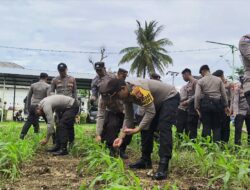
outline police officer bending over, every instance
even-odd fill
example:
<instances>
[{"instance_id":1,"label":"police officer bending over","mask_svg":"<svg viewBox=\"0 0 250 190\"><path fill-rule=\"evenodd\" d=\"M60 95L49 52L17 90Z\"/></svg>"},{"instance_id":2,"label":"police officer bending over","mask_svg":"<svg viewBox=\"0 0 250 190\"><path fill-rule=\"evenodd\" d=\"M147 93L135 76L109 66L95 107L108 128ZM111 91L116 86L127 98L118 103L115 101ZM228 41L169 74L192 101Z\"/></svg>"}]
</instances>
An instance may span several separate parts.
<instances>
[{"instance_id":1,"label":"police officer bending over","mask_svg":"<svg viewBox=\"0 0 250 190\"><path fill-rule=\"evenodd\" d=\"M175 123L175 119L178 105L180 100L179 94L173 86L154 80L146 80L144 79L136 80L130 83L125 83L123 80L113 79L107 84L107 92L112 99L117 98L123 100L125 108L125 117L122 131L119 137L114 141L113 146L116 147L120 147L123 141L125 136L141 132L142 158L135 163L130 165L130 168L139 169L152 168L151 155L153 148L153 135L156 128L160 131L160 143L159 152L160 160L157 172L154 174L153 179L160 180L165 179L167 176L168 165L172 155L172 149L173 145L172 138L172 131L171 126ZM144 115L141 121L138 128L131 128L134 122L133 103L142 106L144 109Z\"/></svg>"},{"instance_id":2,"label":"police officer bending over","mask_svg":"<svg viewBox=\"0 0 250 190\"><path fill-rule=\"evenodd\" d=\"M208 65L203 65L200 69L200 73L203 77L198 82L196 87L195 96L195 108L201 118L203 125L202 136L204 137L211 136L211 129L213 133L213 142L217 142L221 140L221 124L223 117L224 110L229 116L230 112L228 106L228 102L226 94L224 85L221 79L217 77L210 74L210 70Z\"/></svg>"},{"instance_id":3,"label":"police officer bending over","mask_svg":"<svg viewBox=\"0 0 250 190\"><path fill-rule=\"evenodd\" d=\"M47 120L47 135L45 139L41 141L42 146L43 145L47 144L51 136L55 133L54 126L54 122L53 113L56 112L61 112L62 114L59 120L58 127L58 138L60 145L60 149L52 154L56 156L64 155L68 154L67 147L68 142L69 140L69 136L68 129L74 125L75 120L75 116L77 115L79 108L78 103L74 98L62 95L53 95L45 98L36 106L35 110L37 115L40 116L45 116Z\"/></svg>"}]
</instances>

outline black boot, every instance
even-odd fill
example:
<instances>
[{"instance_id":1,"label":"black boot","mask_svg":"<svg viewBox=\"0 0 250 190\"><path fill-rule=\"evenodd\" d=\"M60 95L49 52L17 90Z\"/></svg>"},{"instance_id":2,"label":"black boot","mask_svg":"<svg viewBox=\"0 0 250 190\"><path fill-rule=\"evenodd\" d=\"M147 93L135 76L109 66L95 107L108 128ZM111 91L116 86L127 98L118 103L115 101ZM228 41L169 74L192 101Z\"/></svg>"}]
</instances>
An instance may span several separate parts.
<instances>
[{"instance_id":1,"label":"black boot","mask_svg":"<svg viewBox=\"0 0 250 190\"><path fill-rule=\"evenodd\" d=\"M157 180L163 180L167 178L168 173L168 169L169 159L161 159L159 163L158 169L156 173L153 175L152 179Z\"/></svg>"},{"instance_id":2,"label":"black boot","mask_svg":"<svg viewBox=\"0 0 250 190\"><path fill-rule=\"evenodd\" d=\"M20 135L20 139L22 139L23 140L25 136L26 135L21 133Z\"/></svg>"},{"instance_id":3,"label":"black boot","mask_svg":"<svg viewBox=\"0 0 250 190\"><path fill-rule=\"evenodd\" d=\"M123 159L128 159L129 158L127 154L126 155L125 150L120 149L120 153L119 156Z\"/></svg>"},{"instance_id":4,"label":"black boot","mask_svg":"<svg viewBox=\"0 0 250 190\"><path fill-rule=\"evenodd\" d=\"M56 144L56 134L54 132L52 135L52 141L55 146Z\"/></svg>"},{"instance_id":5,"label":"black boot","mask_svg":"<svg viewBox=\"0 0 250 190\"><path fill-rule=\"evenodd\" d=\"M47 149L47 152L56 152L60 150L60 146L56 144L56 145Z\"/></svg>"},{"instance_id":6,"label":"black boot","mask_svg":"<svg viewBox=\"0 0 250 190\"><path fill-rule=\"evenodd\" d=\"M150 169L152 168L152 164L151 159L142 159L141 157L141 159L134 163L129 165L130 168L133 169Z\"/></svg>"},{"instance_id":7,"label":"black boot","mask_svg":"<svg viewBox=\"0 0 250 190\"><path fill-rule=\"evenodd\" d=\"M68 155L68 153L67 148L62 148L58 151L53 153L53 156L59 156Z\"/></svg>"}]
</instances>

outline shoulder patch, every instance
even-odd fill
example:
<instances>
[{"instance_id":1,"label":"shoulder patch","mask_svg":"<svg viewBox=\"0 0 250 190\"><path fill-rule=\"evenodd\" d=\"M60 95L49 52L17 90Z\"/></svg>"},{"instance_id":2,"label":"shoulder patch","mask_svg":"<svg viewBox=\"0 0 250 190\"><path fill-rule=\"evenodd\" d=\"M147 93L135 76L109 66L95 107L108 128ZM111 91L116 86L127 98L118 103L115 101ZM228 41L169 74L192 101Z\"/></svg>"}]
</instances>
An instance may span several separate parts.
<instances>
[{"instance_id":1,"label":"shoulder patch","mask_svg":"<svg viewBox=\"0 0 250 190\"><path fill-rule=\"evenodd\" d=\"M143 105L141 106L146 106L150 104L154 101L154 99L150 91L148 90L143 89L143 88L138 86L134 86L132 91L131 94L133 96Z\"/></svg>"}]
</instances>

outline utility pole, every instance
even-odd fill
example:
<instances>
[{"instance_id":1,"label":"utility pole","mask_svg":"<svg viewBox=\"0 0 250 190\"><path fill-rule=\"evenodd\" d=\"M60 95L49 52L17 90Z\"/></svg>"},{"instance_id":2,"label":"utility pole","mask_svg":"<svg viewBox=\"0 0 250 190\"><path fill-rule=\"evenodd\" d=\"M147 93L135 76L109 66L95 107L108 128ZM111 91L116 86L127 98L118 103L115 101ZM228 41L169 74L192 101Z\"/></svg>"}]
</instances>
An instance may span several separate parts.
<instances>
[{"instance_id":1,"label":"utility pole","mask_svg":"<svg viewBox=\"0 0 250 190\"><path fill-rule=\"evenodd\" d=\"M234 81L235 67L235 51L239 50L238 49L237 47L231 44L222 43L218 42L210 41L206 41L207 43L211 43L219 45L227 46L231 49L232 55L232 78L233 76L232 80Z\"/></svg>"},{"instance_id":2,"label":"utility pole","mask_svg":"<svg viewBox=\"0 0 250 190\"><path fill-rule=\"evenodd\" d=\"M172 84L174 87L175 77L178 76L179 72L169 71L165 74L168 75L169 73L171 77L172 75Z\"/></svg>"}]
</instances>

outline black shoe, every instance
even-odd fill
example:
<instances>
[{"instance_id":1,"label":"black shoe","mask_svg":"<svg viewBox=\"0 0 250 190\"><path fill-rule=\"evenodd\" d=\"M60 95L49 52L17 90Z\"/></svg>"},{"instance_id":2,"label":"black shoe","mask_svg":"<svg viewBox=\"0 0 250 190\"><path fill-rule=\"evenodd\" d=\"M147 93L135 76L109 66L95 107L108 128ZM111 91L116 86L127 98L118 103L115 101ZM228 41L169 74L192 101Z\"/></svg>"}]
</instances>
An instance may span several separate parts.
<instances>
[{"instance_id":1,"label":"black shoe","mask_svg":"<svg viewBox=\"0 0 250 190\"><path fill-rule=\"evenodd\" d=\"M162 160L164 161L160 161L157 172L152 176L152 179L157 180L163 180L167 178L168 174L168 162L170 161L166 160Z\"/></svg>"},{"instance_id":2,"label":"black shoe","mask_svg":"<svg viewBox=\"0 0 250 190\"><path fill-rule=\"evenodd\" d=\"M151 160L147 160L141 159L140 160L134 163L135 164L131 164L128 166L132 169L151 169L152 168L152 164Z\"/></svg>"},{"instance_id":3,"label":"black shoe","mask_svg":"<svg viewBox=\"0 0 250 190\"><path fill-rule=\"evenodd\" d=\"M128 159L129 158L127 154L124 152L126 151L120 150L120 157L123 159Z\"/></svg>"},{"instance_id":4,"label":"black shoe","mask_svg":"<svg viewBox=\"0 0 250 190\"><path fill-rule=\"evenodd\" d=\"M25 134L20 134L20 139L22 139L23 140L25 136Z\"/></svg>"},{"instance_id":5,"label":"black shoe","mask_svg":"<svg viewBox=\"0 0 250 190\"><path fill-rule=\"evenodd\" d=\"M56 145L56 146L49 148L45 151L49 152L56 152L60 150L60 147Z\"/></svg>"},{"instance_id":6,"label":"black shoe","mask_svg":"<svg viewBox=\"0 0 250 190\"><path fill-rule=\"evenodd\" d=\"M153 180L163 180L167 178L167 171L162 172L158 172L158 170L152 177Z\"/></svg>"},{"instance_id":7,"label":"black shoe","mask_svg":"<svg viewBox=\"0 0 250 190\"><path fill-rule=\"evenodd\" d=\"M61 149L58 151L53 153L53 156L59 156L68 155L68 153L67 149Z\"/></svg>"}]
</instances>

